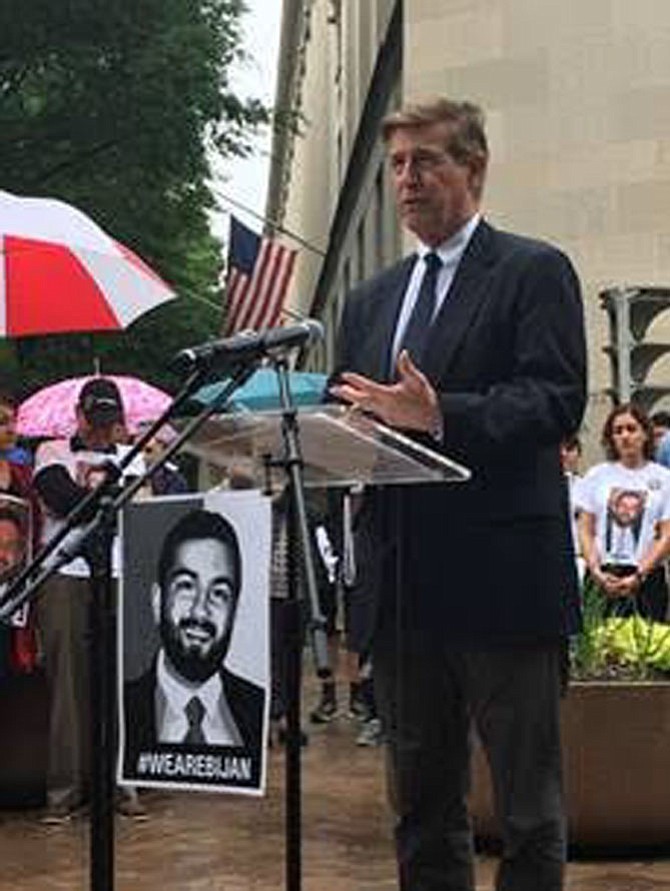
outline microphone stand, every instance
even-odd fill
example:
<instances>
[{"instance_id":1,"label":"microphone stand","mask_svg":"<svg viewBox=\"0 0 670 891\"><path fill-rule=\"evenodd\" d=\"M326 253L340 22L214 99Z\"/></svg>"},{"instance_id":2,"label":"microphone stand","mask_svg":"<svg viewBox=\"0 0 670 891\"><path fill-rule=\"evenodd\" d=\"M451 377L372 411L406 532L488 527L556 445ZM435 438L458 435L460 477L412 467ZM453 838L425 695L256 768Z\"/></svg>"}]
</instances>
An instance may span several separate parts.
<instances>
[{"instance_id":1,"label":"microphone stand","mask_svg":"<svg viewBox=\"0 0 670 891\"><path fill-rule=\"evenodd\" d=\"M311 640L317 675L323 679L330 676L325 620L320 607L306 506L303 474L304 464L301 452L298 419L290 391L288 366L285 356L272 360L278 380L282 413L283 456L278 459L266 459L267 466L281 467L286 473L288 487L288 596L285 608L287 646L286 673L287 696L285 774L285 878L287 891L300 891L302 883L301 722L302 637L301 633L303 600L301 593L298 553L302 556L307 608L307 629Z\"/></svg>"},{"instance_id":2,"label":"microphone stand","mask_svg":"<svg viewBox=\"0 0 670 891\"><path fill-rule=\"evenodd\" d=\"M190 375L171 404L140 438L117 466L110 465L105 479L72 510L59 533L43 548L13 582L0 606L0 621L9 622L11 615L24 603L37 597L39 587L60 568L82 552L90 567L92 596L89 653L91 680L91 742L92 748L90 862L90 891L114 891L114 774L116 727L116 699L115 594L111 562L112 544L115 536L117 515L139 490L213 414L225 405L235 390L251 376L260 363L260 359L240 363L231 370L230 378L216 399L193 418L153 465L126 487L119 489L118 482L124 470L143 449L145 445L202 384L210 368L197 368ZM95 517L80 528L82 520L96 510ZM77 529L76 543L68 545L67 541Z\"/></svg>"}]
</instances>

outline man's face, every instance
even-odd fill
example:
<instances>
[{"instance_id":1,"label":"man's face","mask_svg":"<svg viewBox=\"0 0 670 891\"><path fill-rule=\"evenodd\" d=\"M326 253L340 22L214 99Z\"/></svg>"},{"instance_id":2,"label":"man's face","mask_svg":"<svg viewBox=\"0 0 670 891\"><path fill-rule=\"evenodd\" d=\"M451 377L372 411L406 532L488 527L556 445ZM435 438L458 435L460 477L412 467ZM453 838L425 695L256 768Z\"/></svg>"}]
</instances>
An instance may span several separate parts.
<instances>
[{"instance_id":1,"label":"man's face","mask_svg":"<svg viewBox=\"0 0 670 891\"><path fill-rule=\"evenodd\" d=\"M6 405L0 405L0 449L7 449L13 447L16 441L16 413L13 407Z\"/></svg>"},{"instance_id":2,"label":"man's face","mask_svg":"<svg viewBox=\"0 0 670 891\"><path fill-rule=\"evenodd\" d=\"M154 437L145 444L143 453L147 466L151 466L158 460L165 450L164 446L158 439Z\"/></svg>"},{"instance_id":3,"label":"man's face","mask_svg":"<svg viewBox=\"0 0 670 891\"><path fill-rule=\"evenodd\" d=\"M561 444L560 449L560 457L563 470L568 473L577 473L579 469L580 455L580 451L578 447L573 445L571 446L565 444Z\"/></svg>"},{"instance_id":4,"label":"man's face","mask_svg":"<svg viewBox=\"0 0 670 891\"><path fill-rule=\"evenodd\" d=\"M214 538L185 540L177 548L174 560L165 582L165 590L161 592L157 585L154 595L154 608L158 613L161 635L169 661L179 674L191 682L202 682L219 670L228 649L236 610L239 579L235 578L235 566L232 553L227 545Z\"/></svg>"},{"instance_id":5,"label":"man's face","mask_svg":"<svg viewBox=\"0 0 670 891\"><path fill-rule=\"evenodd\" d=\"M616 502L613 511L615 517L620 526L627 527L633 524L640 515L643 509L643 502L642 497L633 493L621 495Z\"/></svg>"},{"instance_id":6,"label":"man's face","mask_svg":"<svg viewBox=\"0 0 670 891\"><path fill-rule=\"evenodd\" d=\"M15 522L9 519L0 519L0 581L6 580L12 573L16 566L20 564L24 554L24 543L22 539L21 533Z\"/></svg>"},{"instance_id":7,"label":"man's face","mask_svg":"<svg viewBox=\"0 0 670 891\"><path fill-rule=\"evenodd\" d=\"M391 134L387 147L397 206L402 223L422 241L435 247L459 230L477 210L479 191L483 182L484 163L478 168L457 163L447 152L450 128L445 122L430 125L398 129Z\"/></svg>"},{"instance_id":8,"label":"man's face","mask_svg":"<svg viewBox=\"0 0 670 891\"><path fill-rule=\"evenodd\" d=\"M670 428L664 425L655 423L653 426L654 448L658 449L661 441Z\"/></svg>"},{"instance_id":9,"label":"man's face","mask_svg":"<svg viewBox=\"0 0 670 891\"><path fill-rule=\"evenodd\" d=\"M79 407L76 410L78 432L86 445L92 448L105 448L117 442L118 441L117 430L118 425L115 421L107 423L96 423L89 421Z\"/></svg>"}]
</instances>

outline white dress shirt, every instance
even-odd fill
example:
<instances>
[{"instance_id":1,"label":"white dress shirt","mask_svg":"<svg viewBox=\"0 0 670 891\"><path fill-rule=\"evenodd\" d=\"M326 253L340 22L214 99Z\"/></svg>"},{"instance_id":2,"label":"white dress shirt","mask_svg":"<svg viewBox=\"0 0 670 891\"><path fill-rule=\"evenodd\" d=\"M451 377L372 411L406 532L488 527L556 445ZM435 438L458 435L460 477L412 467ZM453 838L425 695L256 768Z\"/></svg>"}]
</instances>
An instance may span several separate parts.
<instances>
[{"instance_id":1,"label":"white dress shirt","mask_svg":"<svg viewBox=\"0 0 670 891\"><path fill-rule=\"evenodd\" d=\"M225 697L220 674L217 672L200 685L184 684L167 668L165 654L162 648L158 654L157 667L157 684L155 694L157 736L159 742L177 744L183 742L189 729L189 724L185 710L187 705L195 695L199 698L206 711L202 721L202 729L207 745L240 746L243 742Z\"/></svg>"},{"instance_id":2,"label":"white dress shirt","mask_svg":"<svg viewBox=\"0 0 670 891\"><path fill-rule=\"evenodd\" d=\"M477 212L466 224L447 240L436 247L431 247L419 241L417 248L418 259L412 270L397 321L392 348L392 360L391 367L395 367L401 344L419 294L426 266L422 259L429 253L436 253L443 262L438 274L436 300L433 320L437 315L446 297L461 259L474 232L482 216Z\"/></svg>"}]
</instances>

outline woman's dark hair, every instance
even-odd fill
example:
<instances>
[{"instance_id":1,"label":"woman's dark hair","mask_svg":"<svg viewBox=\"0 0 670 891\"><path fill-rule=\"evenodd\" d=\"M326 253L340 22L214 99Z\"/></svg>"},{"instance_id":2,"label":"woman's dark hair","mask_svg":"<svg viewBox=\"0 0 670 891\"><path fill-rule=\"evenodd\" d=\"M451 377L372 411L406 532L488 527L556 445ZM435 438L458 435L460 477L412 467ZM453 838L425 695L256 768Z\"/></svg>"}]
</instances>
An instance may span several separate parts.
<instances>
[{"instance_id":1,"label":"woman's dark hair","mask_svg":"<svg viewBox=\"0 0 670 891\"><path fill-rule=\"evenodd\" d=\"M616 450L613 435L613 427L617 418L624 414L629 414L637 421L642 428L646 437L643 447L643 457L648 460L654 460L654 448L653 425L646 412L638 406L632 403L625 403L615 407L608 416L605 422L602 433L601 440L608 461L617 461L620 457Z\"/></svg>"},{"instance_id":2,"label":"woman's dark hair","mask_svg":"<svg viewBox=\"0 0 670 891\"><path fill-rule=\"evenodd\" d=\"M665 427L670 429L670 412L664 410L660 410L650 415L650 420L654 426L658 426Z\"/></svg>"}]
</instances>

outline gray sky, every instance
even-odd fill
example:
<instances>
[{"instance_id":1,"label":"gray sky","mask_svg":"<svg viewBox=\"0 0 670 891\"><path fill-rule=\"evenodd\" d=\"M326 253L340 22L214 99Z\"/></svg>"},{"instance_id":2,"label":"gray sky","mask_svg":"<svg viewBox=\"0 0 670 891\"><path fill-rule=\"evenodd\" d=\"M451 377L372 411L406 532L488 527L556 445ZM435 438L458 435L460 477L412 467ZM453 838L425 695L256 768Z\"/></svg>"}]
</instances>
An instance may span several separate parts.
<instances>
[{"instance_id":1,"label":"gray sky","mask_svg":"<svg viewBox=\"0 0 670 891\"><path fill-rule=\"evenodd\" d=\"M272 106L274 99L282 1L278 0L246 0L249 12L243 17L244 47L250 58L244 66L238 68L233 79L233 87L241 96L253 96ZM270 145L269 132L262 138L258 140L255 152L249 159L231 159L217 165L213 185L215 192L224 194L259 213L264 212L269 170L269 157ZM229 212L232 210L241 221L259 233L261 222L237 208L233 208L220 198L221 213L215 215L212 220L212 229L219 238L227 238Z\"/></svg>"}]
</instances>

